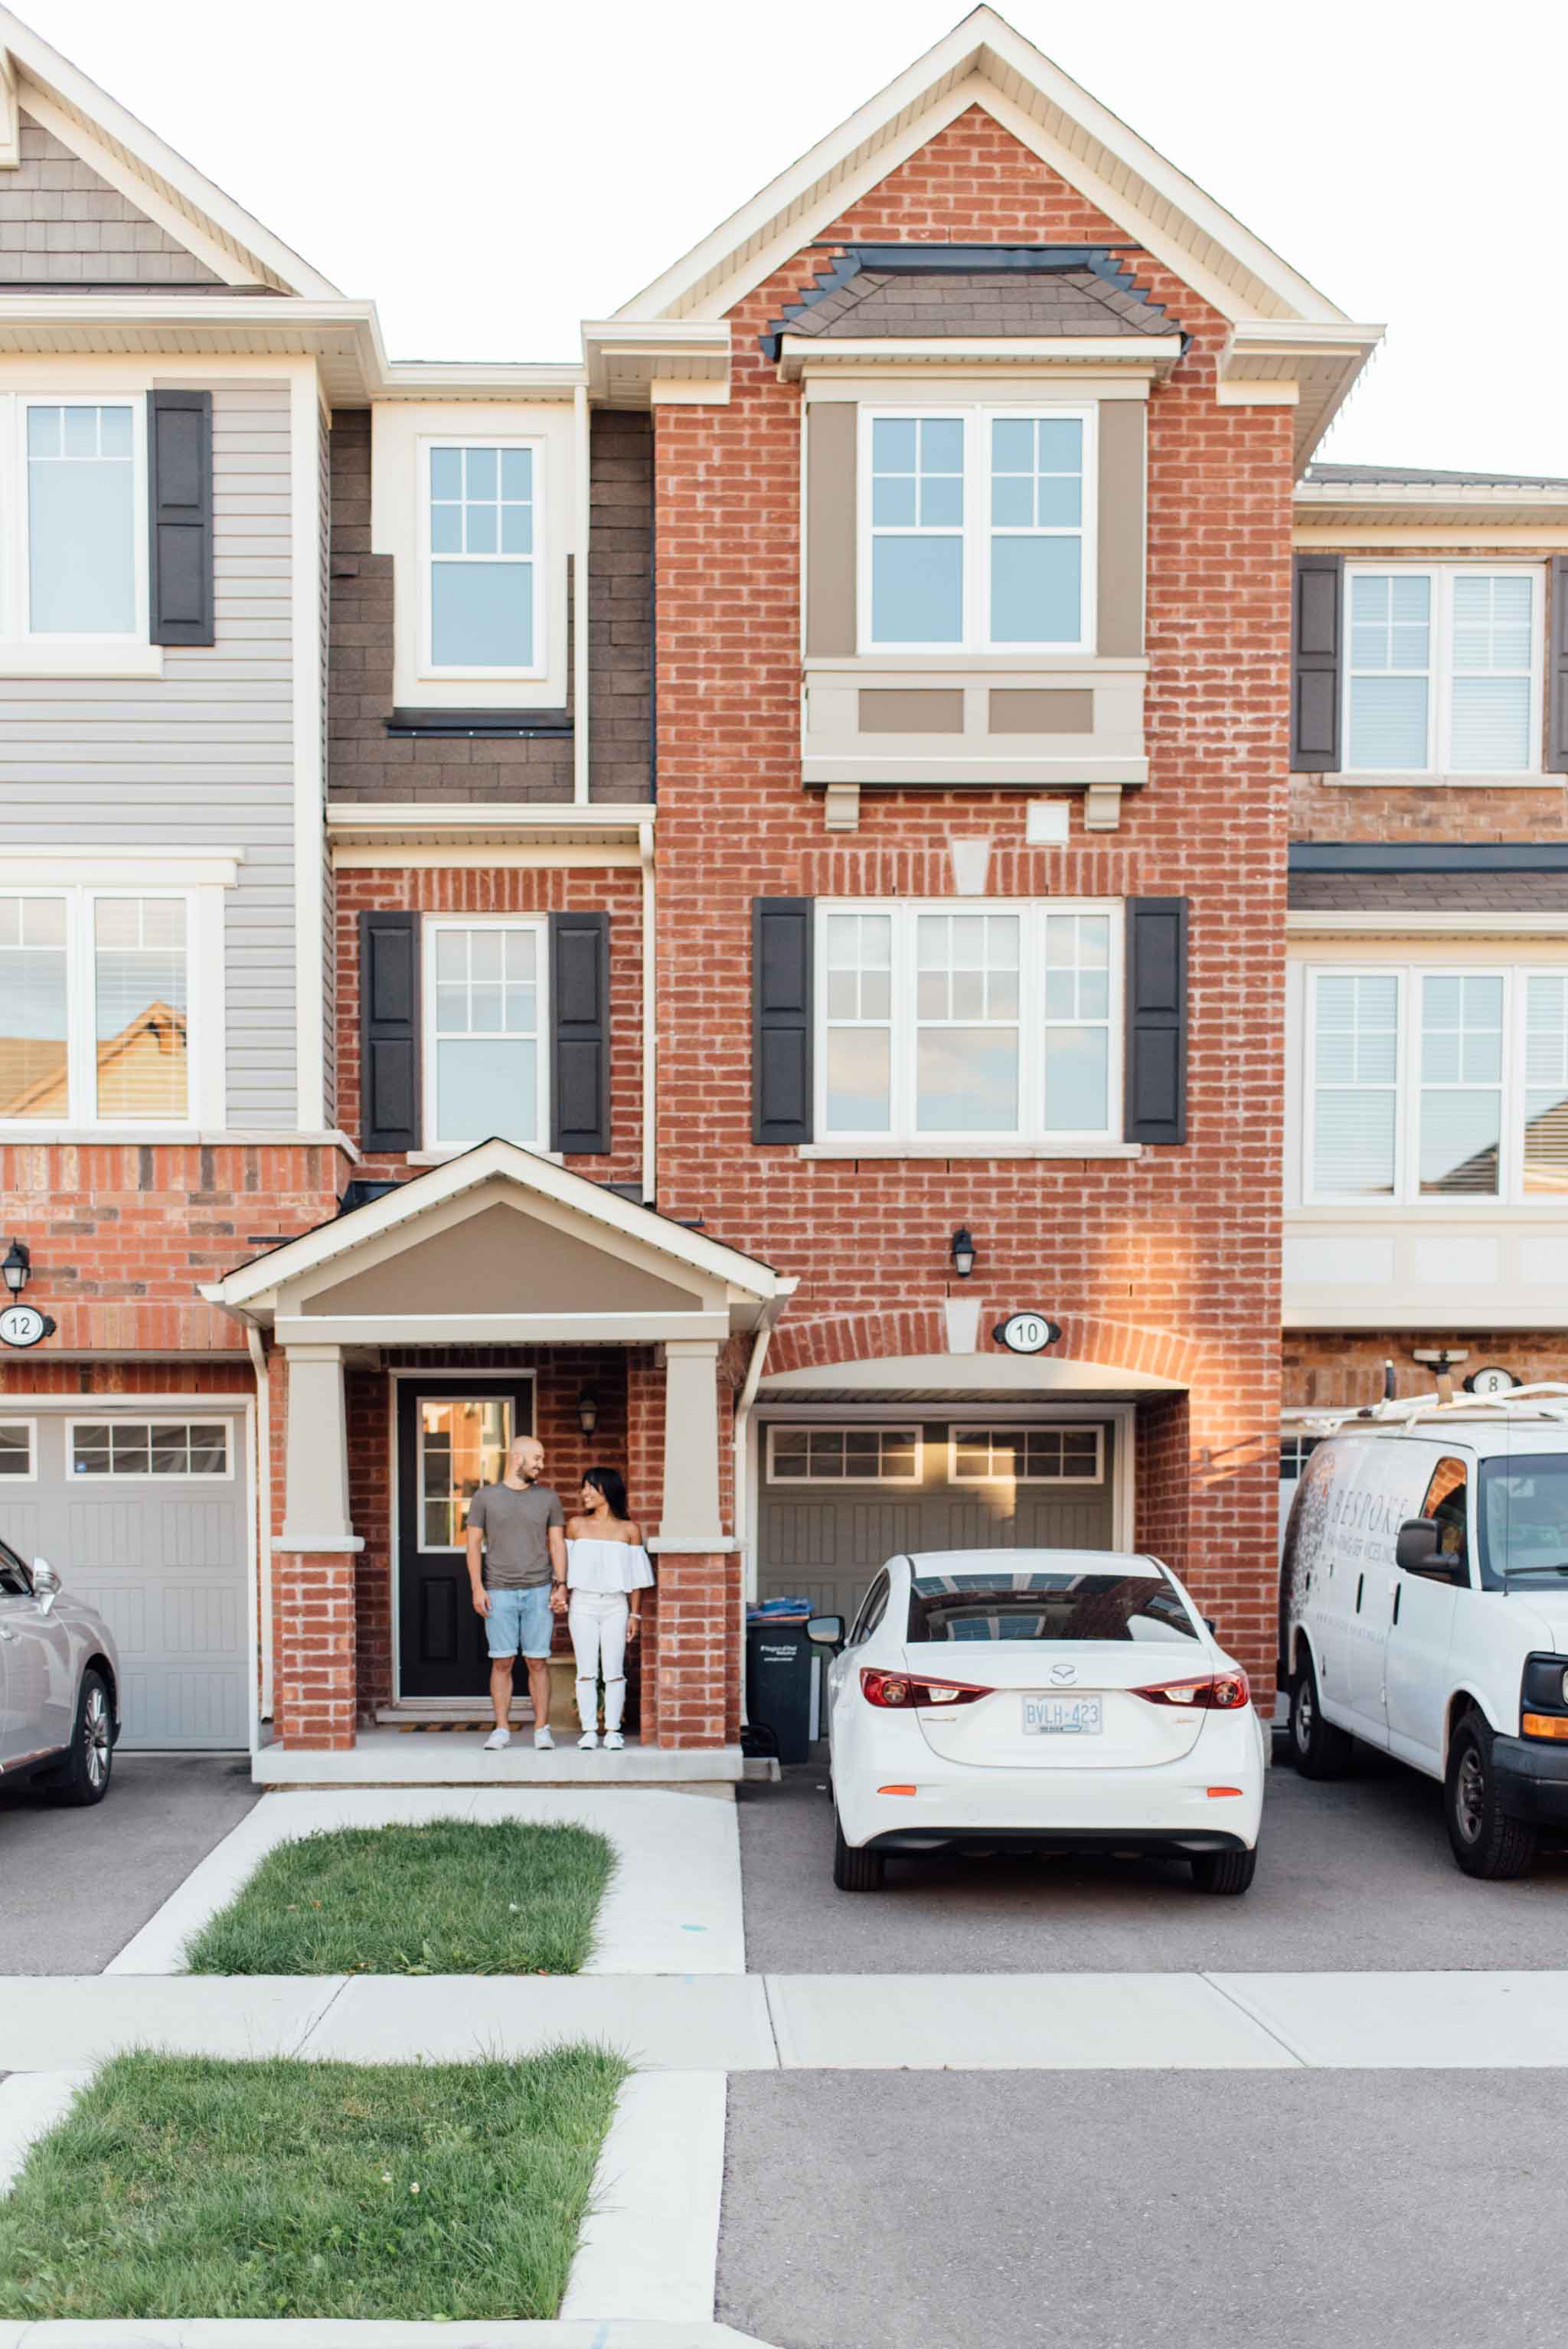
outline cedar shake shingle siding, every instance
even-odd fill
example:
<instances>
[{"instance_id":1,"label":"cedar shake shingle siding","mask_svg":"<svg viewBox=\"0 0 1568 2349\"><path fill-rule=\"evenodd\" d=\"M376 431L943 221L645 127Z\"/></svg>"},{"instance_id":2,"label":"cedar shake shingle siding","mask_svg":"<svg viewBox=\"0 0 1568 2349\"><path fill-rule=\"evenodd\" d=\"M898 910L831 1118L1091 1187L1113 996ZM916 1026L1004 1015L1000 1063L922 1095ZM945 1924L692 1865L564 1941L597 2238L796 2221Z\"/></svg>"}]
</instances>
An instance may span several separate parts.
<instances>
[{"instance_id":1,"label":"cedar shake shingle siding","mask_svg":"<svg viewBox=\"0 0 1568 2349\"><path fill-rule=\"evenodd\" d=\"M495 739L387 733L394 707L394 557L370 551L371 428L368 411L341 410L332 429L332 532L327 789L333 801L349 802L427 801L445 804L493 802L571 802L573 790L573 746L570 735ZM652 432L645 415L609 413L593 418L591 453L592 795L598 800L645 800L651 797L651 605ZM571 642L577 600L570 582L567 709L531 713L557 727L572 709Z\"/></svg>"},{"instance_id":2,"label":"cedar shake shingle siding","mask_svg":"<svg viewBox=\"0 0 1568 2349\"><path fill-rule=\"evenodd\" d=\"M67 284L74 287L198 285L222 289L224 281L24 112L20 123L21 162L15 171L0 175L0 286Z\"/></svg>"}]
</instances>

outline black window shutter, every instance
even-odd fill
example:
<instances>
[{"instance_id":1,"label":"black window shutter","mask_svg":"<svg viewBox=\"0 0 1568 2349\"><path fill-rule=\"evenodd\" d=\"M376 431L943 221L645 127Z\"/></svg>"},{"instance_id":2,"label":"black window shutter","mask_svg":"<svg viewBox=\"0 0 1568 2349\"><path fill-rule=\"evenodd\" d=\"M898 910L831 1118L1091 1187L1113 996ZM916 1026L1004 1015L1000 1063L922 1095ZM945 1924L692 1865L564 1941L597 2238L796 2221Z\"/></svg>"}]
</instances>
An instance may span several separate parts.
<instances>
[{"instance_id":1,"label":"black window shutter","mask_svg":"<svg viewBox=\"0 0 1568 2349\"><path fill-rule=\"evenodd\" d=\"M805 897L764 897L752 900L752 1056L753 1142L759 1144L792 1144L812 1140L812 900Z\"/></svg>"},{"instance_id":2,"label":"black window shutter","mask_svg":"<svg viewBox=\"0 0 1568 2349\"><path fill-rule=\"evenodd\" d=\"M150 642L167 646L211 646L215 642L211 394L202 390L155 390L149 393L148 440L149 450Z\"/></svg>"},{"instance_id":3,"label":"black window shutter","mask_svg":"<svg viewBox=\"0 0 1568 2349\"><path fill-rule=\"evenodd\" d=\"M611 1148L609 978L609 915L604 912L552 912L550 917L551 989L552 1008L552 1147L568 1154L604 1154Z\"/></svg>"},{"instance_id":4,"label":"black window shutter","mask_svg":"<svg viewBox=\"0 0 1568 2349\"><path fill-rule=\"evenodd\" d=\"M1551 629L1547 671L1547 723L1546 764L1548 772L1568 772L1568 554L1553 556L1551 567Z\"/></svg>"},{"instance_id":5,"label":"black window shutter","mask_svg":"<svg viewBox=\"0 0 1568 2349\"><path fill-rule=\"evenodd\" d=\"M1340 770L1340 689L1343 589L1343 557L1337 554L1295 554L1293 579L1293 627L1290 767L1294 772L1335 772Z\"/></svg>"},{"instance_id":6,"label":"black window shutter","mask_svg":"<svg viewBox=\"0 0 1568 2349\"><path fill-rule=\"evenodd\" d=\"M1188 900L1178 897L1137 897L1126 901L1126 998L1125 1139L1135 1143L1179 1144L1186 1142L1186 1074L1188 1012Z\"/></svg>"},{"instance_id":7,"label":"black window shutter","mask_svg":"<svg viewBox=\"0 0 1568 2349\"><path fill-rule=\"evenodd\" d=\"M366 1153L405 1153L421 1145L419 1070L419 915L414 911L371 910L360 916L361 1060L361 1149Z\"/></svg>"}]
</instances>

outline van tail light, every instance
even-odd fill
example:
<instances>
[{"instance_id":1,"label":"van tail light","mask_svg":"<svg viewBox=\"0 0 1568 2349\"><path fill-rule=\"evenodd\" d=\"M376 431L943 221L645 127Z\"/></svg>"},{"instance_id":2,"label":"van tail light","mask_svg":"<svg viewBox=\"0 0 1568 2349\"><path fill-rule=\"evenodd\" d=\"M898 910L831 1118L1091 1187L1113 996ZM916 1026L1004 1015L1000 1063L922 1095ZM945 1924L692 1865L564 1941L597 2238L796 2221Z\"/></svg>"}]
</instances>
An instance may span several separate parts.
<instances>
[{"instance_id":1,"label":"van tail light","mask_svg":"<svg viewBox=\"0 0 1568 2349\"><path fill-rule=\"evenodd\" d=\"M1150 1702L1196 1709L1233 1711L1245 1707L1250 1702L1250 1688L1245 1674L1238 1669L1209 1676L1138 1688L1130 1692Z\"/></svg>"},{"instance_id":2,"label":"van tail light","mask_svg":"<svg viewBox=\"0 0 1568 2349\"><path fill-rule=\"evenodd\" d=\"M863 1696L870 1704L882 1709L949 1707L972 1702L994 1692L977 1685L941 1682L872 1668L861 1668L860 1678Z\"/></svg>"}]
</instances>

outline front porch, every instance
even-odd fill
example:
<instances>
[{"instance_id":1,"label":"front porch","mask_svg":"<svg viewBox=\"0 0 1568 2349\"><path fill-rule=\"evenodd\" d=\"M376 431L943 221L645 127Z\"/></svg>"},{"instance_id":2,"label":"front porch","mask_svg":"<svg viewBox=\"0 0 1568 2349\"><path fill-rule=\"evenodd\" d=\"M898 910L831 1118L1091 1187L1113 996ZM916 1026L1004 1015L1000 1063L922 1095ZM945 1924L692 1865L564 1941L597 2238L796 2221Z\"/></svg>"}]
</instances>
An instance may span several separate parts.
<instances>
[{"instance_id":1,"label":"front porch","mask_svg":"<svg viewBox=\"0 0 1568 2349\"><path fill-rule=\"evenodd\" d=\"M513 1145L491 1141L242 1268L207 1293L245 1323L266 1350L263 1441L271 1471L257 1595L259 1733L253 1773L269 1785L729 1784L741 1775L742 1575L734 1512L733 1402L791 1284L760 1264ZM571 1515L583 1472L595 1463L622 1470L657 1575L630 1663L629 1744L621 1754L579 1754L567 1627L558 1623L552 1676L553 1753L536 1753L525 1726L505 1753L487 1755L471 1724L482 1713L489 1659L469 1593L462 1528L471 1491L501 1474L509 1442L531 1432L545 1446L545 1475ZM531 1720L520 1666L512 1722Z\"/></svg>"}]
</instances>

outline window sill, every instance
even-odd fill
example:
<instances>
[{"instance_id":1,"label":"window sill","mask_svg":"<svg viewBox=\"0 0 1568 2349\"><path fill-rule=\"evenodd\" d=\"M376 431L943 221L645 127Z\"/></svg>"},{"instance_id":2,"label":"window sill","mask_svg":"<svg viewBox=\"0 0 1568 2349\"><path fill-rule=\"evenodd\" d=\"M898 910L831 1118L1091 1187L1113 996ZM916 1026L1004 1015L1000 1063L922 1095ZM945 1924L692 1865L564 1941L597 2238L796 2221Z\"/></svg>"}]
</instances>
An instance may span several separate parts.
<instances>
[{"instance_id":1,"label":"window sill","mask_svg":"<svg viewBox=\"0 0 1568 2349\"><path fill-rule=\"evenodd\" d=\"M0 1146L39 1144L53 1146L121 1144L135 1146L284 1147L334 1147L357 1163L361 1154L347 1135L339 1130L298 1131L268 1129L261 1130L128 1123L98 1125L57 1125L9 1121L0 1123Z\"/></svg>"},{"instance_id":2,"label":"window sill","mask_svg":"<svg viewBox=\"0 0 1568 2349\"><path fill-rule=\"evenodd\" d=\"M1326 773L1317 779L1327 783L1354 788L1452 789L1563 788L1568 781L1568 776L1533 771L1495 775L1444 772L1367 771Z\"/></svg>"},{"instance_id":3,"label":"window sill","mask_svg":"<svg viewBox=\"0 0 1568 2349\"><path fill-rule=\"evenodd\" d=\"M951 1142L852 1141L796 1144L797 1156L807 1159L859 1160L978 1160L1008 1159L1075 1161L1139 1159L1143 1154L1143 1144L1094 1141L1074 1144L974 1142L958 1137Z\"/></svg>"},{"instance_id":4,"label":"window sill","mask_svg":"<svg viewBox=\"0 0 1568 2349\"><path fill-rule=\"evenodd\" d=\"M1305 1200L1286 1206L1286 1217L1330 1218L1346 1224L1408 1216L1425 1217L1453 1216L1465 1220L1484 1214L1536 1217L1547 1213L1568 1218L1568 1195L1543 1195L1525 1199L1455 1195L1401 1201Z\"/></svg>"},{"instance_id":5,"label":"window sill","mask_svg":"<svg viewBox=\"0 0 1568 2349\"><path fill-rule=\"evenodd\" d=\"M808 676L837 674L861 677L885 671L917 674L921 676L999 674L1025 670L1045 676L1088 674L1118 675L1148 673L1151 663L1146 655L1101 654L1095 651L1033 650L1026 648L964 651L949 647L925 651L890 647L867 649L852 654L808 654L802 663Z\"/></svg>"},{"instance_id":6,"label":"window sill","mask_svg":"<svg viewBox=\"0 0 1568 2349\"><path fill-rule=\"evenodd\" d=\"M158 679L164 674L163 647L140 644L108 647L65 643L56 647L39 643L0 642L0 678L67 679L71 678Z\"/></svg>"}]
</instances>

